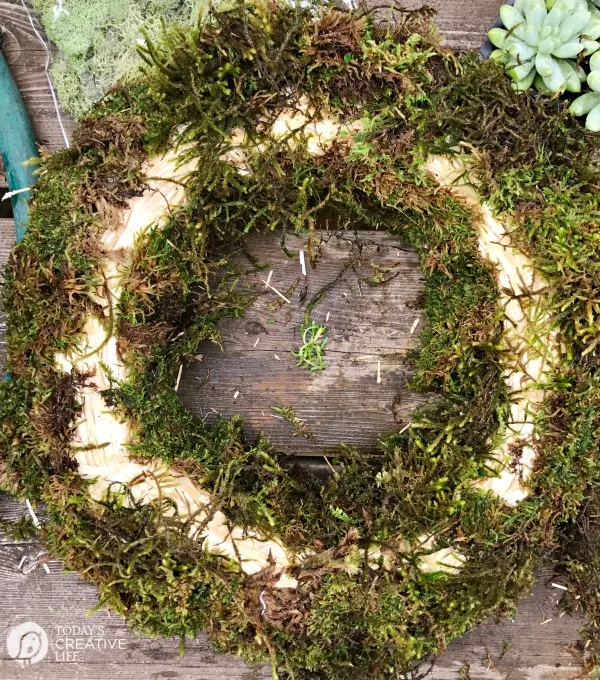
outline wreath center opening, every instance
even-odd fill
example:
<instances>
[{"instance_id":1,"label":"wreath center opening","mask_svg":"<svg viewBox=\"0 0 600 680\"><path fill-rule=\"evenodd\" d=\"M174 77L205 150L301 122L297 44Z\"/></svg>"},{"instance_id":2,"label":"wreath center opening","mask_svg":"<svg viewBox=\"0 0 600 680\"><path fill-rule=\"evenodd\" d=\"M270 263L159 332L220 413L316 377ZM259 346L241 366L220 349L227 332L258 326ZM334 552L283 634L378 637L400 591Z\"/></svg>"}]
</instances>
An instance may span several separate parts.
<instances>
[{"instance_id":1,"label":"wreath center opening","mask_svg":"<svg viewBox=\"0 0 600 680\"><path fill-rule=\"evenodd\" d=\"M374 453L381 434L399 430L409 422L412 411L427 398L405 386L413 374L411 352L417 348L419 334L424 325L422 296L423 277L417 256L396 237L384 232L329 230L327 224L313 236L315 256L314 268L308 260L309 235L287 235L283 251L279 232L249 236L245 246L260 265L252 268L244 255L237 257L241 284L254 298L241 317L225 317L218 322L221 345L204 340L195 351L194 360L184 365L177 392L188 410L212 425L218 417L242 416L246 438L254 442L261 432L277 450L290 455L313 456L336 455L344 443Z\"/></svg>"}]
</instances>

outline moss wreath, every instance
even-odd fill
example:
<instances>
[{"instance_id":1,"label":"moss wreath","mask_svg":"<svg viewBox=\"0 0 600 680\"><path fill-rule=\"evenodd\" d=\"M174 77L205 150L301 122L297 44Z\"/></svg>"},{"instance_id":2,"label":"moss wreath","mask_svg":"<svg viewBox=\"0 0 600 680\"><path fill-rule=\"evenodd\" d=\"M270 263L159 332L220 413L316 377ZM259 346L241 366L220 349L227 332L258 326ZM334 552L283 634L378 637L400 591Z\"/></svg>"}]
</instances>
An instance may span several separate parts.
<instances>
[{"instance_id":1,"label":"moss wreath","mask_svg":"<svg viewBox=\"0 0 600 680\"><path fill-rule=\"evenodd\" d=\"M271 659L274 671L291 678L399 678L416 672L416 664L489 613L510 612L544 558L558 559L591 615L591 635L597 618L600 407L600 219L594 138L556 102L514 93L500 66L442 49L428 11L394 11L394 21L378 21L367 11L256 0L213 12L195 31L172 30L142 51L147 67L143 80L109 94L76 129L71 148L43 158L26 239L13 250L5 277L10 380L0 387L2 488L46 505L48 518L41 531L49 551L98 586L100 605L113 608L146 634L188 637L207 629L218 647L254 660ZM250 231L305 232L314 245L315 220L333 210L351 228L359 224L396 233L418 253L426 276L426 317L413 385L436 396L415 414L407 431L383 436L376 456L343 451L327 484L297 474L265 439L244 442L238 418L209 426L185 411L174 390L178 369L202 339L219 339L215 323L224 315L241 313L248 302L231 276L214 276Z\"/></svg>"}]
</instances>

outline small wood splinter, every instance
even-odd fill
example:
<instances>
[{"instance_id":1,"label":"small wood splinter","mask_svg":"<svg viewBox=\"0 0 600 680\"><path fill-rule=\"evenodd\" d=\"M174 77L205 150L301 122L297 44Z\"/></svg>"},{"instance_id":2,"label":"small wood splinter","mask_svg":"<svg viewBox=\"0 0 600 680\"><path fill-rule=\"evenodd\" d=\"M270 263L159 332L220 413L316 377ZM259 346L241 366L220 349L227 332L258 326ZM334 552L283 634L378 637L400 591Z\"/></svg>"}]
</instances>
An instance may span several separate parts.
<instances>
[{"instance_id":1,"label":"small wood splinter","mask_svg":"<svg viewBox=\"0 0 600 680\"><path fill-rule=\"evenodd\" d=\"M287 303L287 304L291 304L291 301L284 295L267 281L263 280L262 281L265 285L265 286L275 293Z\"/></svg>"}]
</instances>

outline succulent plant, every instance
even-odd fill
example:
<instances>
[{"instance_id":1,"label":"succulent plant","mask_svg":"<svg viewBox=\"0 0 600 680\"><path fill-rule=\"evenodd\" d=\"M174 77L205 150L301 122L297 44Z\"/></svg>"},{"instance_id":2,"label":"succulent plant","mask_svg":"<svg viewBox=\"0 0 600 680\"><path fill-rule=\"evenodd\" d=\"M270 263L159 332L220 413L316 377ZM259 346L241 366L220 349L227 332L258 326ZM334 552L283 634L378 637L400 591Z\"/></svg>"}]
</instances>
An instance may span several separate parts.
<instances>
[{"instance_id":1,"label":"succulent plant","mask_svg":"<svg viewBox=\"0 0 600 680\"><path fill-rule=\"evenodd\" d=\"M596 132L600 131L600 52L596 52L592 56L589 63L590 72L587 78L587 83L591 91L584 94L574 100L569 109L571 113L577 116L586 116L586 120L585 125L587 129Z\"/></svg>"},{"instance_id":2,"label":"succulent plant","mask_svg":"<svg viewBox=\"0 0 600 680\"><path fill-rule=\"evenodd\" d=\"M514 5L503 5L500 9L500 15L504 28L494 28L489 33L489 39L497 48L490 57L505 67L507 73L514 81L515 90L524 91L534 86L543 93L552 94L568 91L580 92L587 76L576 60L594 54L600 47L600 12L592 3L585 0L515 0Z\"/></svg>"}]
</instances>

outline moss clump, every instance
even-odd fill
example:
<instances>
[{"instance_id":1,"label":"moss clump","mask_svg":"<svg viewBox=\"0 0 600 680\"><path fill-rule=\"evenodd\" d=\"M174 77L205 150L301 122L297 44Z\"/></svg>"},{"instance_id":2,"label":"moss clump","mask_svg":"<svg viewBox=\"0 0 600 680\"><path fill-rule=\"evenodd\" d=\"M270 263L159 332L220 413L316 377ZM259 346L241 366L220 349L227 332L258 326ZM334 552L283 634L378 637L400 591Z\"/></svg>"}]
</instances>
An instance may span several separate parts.
<instances>
[{"instance_id":1,"label":"moss clump","mask_svg":"<svg viewBox=\"0 0 600 680\"><path fill-rule=\"evenodd\" d=\"M34 6L39 15L46 33L59 50L52 64L51 74L61 105L77 118L81 117L108 91L120 83L139 77L140 59L137 49L147 35L154 40L160 35L164 23L177 23L187 26L194 25L205 3L199 0L70 0L64 4L62 0L35 0Z\"/></svg>"},{"instance_id":2,"label":"moss clump","mask_svg":"<svg viewBox=\"0 0 600 680\"><path fill-rule=\"evenodd\" d=\"M307 369L312 372L314 371L325 370L327 366L324 361L324 355L326 346L328 341L327 332L327 327L321 326L314 321L306 317L300 329L302 341L302 345L291 353L298 359L296 366Z\"/></svg>"},{"instance_id":3,"label":"moss clump","mask_svg":"<svg viewBox=\"0 0 600 680\"><path fill-rule=\"evenodd\" d=\"M396 678L490 612L510 612L544 556L553 555L580 530L582 504L597 491L599 451L596 272L598 258L594 140L552 103L514 94L499 67L451 55L441 48L426 11L404 14L399 24L379 25L369 13L340 11L328 5L295 8L275 2L254 2L215 12L196 30L173 30L143 51L147 71L137 85L113 91L85 119L72 149L44 159L25 241L14 250L6 277L10 382L0 385L0 478L5 489L46 502L50 517L43 534L51 551L99 586L100 601L127 616L135 627L150 634L189 636L208 629L219 647L255 659L268 659L290 678ZM334 463L336 472L325 485L295 470L266 440L244 442L239 418L209 426L185 411L173 388L178 370L202 338L218 339L216 320L243 312L248 299L233 276L217 279L216 272L250 231L313 232L317 220L333 210L351 230L359 225L390 230L415 248L427 278L425 304L428 325L421 337L414 386L437 392L437 398L414 415L410 431L383 437L375 455L345 449ZM131 457L163 459L208 489L230 523L280 537L290 549L310 554L293 572L298 588L277 589L275 568L244 576L237 563L208 553L168 502L140 505L124 494L93 500L77 470L72 430L81 408L73 396L86 375L65 375L56 368L54 354L76 346L85 315L92 312L112 328L130 377L105 389L103 400L132 426ZM548 280L547 305L564 351L537 421L538 462L528 499L511 508L473 484L490 475L491 458L512 400L503 379L502 310L492 267L479 257L476 218L464 202L433 184L423 166L430 151L454 152L471 146L482 193L495 209L512 217L513 236ZM118 307L108 319L93 299L102 282L98 235L115 210L145 187L144 158L177 144L199 164L186 189L188 203L136 243ZM308 152L308 137L300 135L294 144L265 135L266 122L308 101L314 114L362 124L316 157ZM457 573L424 572L414 546L423 535L436 537L431 549L454 548L466 558ZM244 130L245 175L224 159L236 128ZM596 559L570 553L572 574Z\"/></svg>"}]
</instances>

